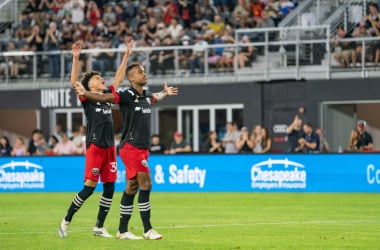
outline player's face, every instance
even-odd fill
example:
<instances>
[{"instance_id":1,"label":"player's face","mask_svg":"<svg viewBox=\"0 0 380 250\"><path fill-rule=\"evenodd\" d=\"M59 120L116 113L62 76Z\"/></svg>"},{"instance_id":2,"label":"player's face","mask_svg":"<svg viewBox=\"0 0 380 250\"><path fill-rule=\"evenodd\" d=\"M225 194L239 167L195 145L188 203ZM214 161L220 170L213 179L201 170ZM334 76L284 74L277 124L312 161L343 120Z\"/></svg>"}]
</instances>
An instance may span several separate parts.
<instances>
[{"instance_id":1,"label":"player's face","mask_svg":"<svg viewBox=\"0 0 380 250\"><path fill-rule=\"evenodd\" d=\"M134 79L132 79L135 84L142 86L146 85L147 81L147 77L144 68L141 66L135 68L132 77Z\"/></svg>"},{"instance_id":2,"label":"player's face","mask_svg":"<svg viewBox=\"0 0 380 250\"><path fill-rule=\"evenodd\" d=\"M91 91L99 92L100 91L104 91L106 89L105 82L104 78L99 75L95 75L91 77L89 86Z\"/></svg>"}]
</instances>

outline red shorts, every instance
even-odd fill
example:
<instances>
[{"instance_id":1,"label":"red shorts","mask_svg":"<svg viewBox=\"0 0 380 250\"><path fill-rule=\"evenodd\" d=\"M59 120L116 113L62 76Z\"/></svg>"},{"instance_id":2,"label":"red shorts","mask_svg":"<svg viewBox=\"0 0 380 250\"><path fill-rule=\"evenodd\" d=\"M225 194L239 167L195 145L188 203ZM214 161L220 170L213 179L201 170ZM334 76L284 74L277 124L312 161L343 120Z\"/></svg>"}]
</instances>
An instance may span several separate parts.
<instances>
[{"instance_id":1,"label":"red shorts","mask_svg":"<svg viewBox=\"0 0 380 250\"><path fill-rule=\"evenodd\" d=\"M107 147L99 147L93 144L86 150L86 159L85 176L85 180L90 179L97 182L100 175L100 179L102 183L110 182L115 182L117 178L116 150L115 146Z\"/></svg>"},{"instance_id":2,"label":"red shorts","mask_svg":"<svg viewBox=\"0 0 380 250\"><path fill-rule=\"evenodd\" d=\"M143 172L150 173L150 171L148 165L148 159L149 149L143 149L135 147L129 144L125 144L120 150L119 152L121 159L125 165L126 171L127 180L132 179L136 176L138 172Z\"/></svg>"}]
</instances>

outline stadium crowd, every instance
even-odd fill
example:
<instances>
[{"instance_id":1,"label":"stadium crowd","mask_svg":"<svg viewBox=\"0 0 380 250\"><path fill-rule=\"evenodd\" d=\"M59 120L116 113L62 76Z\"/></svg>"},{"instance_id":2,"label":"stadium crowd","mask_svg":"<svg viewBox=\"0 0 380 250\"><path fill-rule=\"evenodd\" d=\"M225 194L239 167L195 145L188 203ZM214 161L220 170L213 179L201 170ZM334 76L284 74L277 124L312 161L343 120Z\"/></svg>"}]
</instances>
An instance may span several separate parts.
<instances>
[{"instance_id":1,"label":"stadium crowd","mask_svg":"<svg viewBox=\"0 0 380 250\"><path fill-rule=\"evenodd\" d=\"M55 78L60 76L60 61L59 50L70 50L74 41L80 40L84 41L84 48L119 48L124 46L124 40L126 36L133 36L137 47L183 45L195 45L194 50L182 50L179 55L180 67L188 73L193 73L203 72L205 63L202 55L205 51L204 44L218 44L235 43L234 30L240 28L274 27L285 16L298 5L298 1L294 0L156 0L142 0L138 1L124 0L107 1L103 0L28 0L25 8L22 12L19 19L19 25L13 28L12 40L4 46L3 50L12 51L40 51L58 52L47 56L39 56L38 60L44 60L49 62L49 77ZM174 53L171 49L148 54L135 52L130 61L144 62L150 66L150 73L154 74L163 73L174 68ZM7 65L4 58L0 58L0 74L4 77L8 74L10 79L17 79L19 75L31 73L31 56L10 57ZM99 53L91 56L85 55L81 57L81 67L86 70L92 68L103 73L116 67L116 57L114 53ZM207 63L212 67L227 70L231 69L234 56L234 51L222 47L209 51L210 56ZM245 67L255 59L255 49L251 46L242 47L237 56L240 67ZM241 42L245 43L262 39L262 36L243 36ZM67 73L71 66L68 59L65 68ZM39 72L41 75L42 67Z\"/></svg>"}]
</instances>

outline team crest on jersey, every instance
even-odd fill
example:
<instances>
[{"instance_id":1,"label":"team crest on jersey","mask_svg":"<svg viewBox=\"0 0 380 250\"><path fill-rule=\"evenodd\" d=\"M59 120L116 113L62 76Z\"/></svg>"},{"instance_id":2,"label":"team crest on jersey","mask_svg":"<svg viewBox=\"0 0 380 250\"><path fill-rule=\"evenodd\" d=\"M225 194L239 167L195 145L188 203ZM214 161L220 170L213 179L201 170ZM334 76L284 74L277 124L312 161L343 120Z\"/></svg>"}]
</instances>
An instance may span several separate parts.
<instances>
[{"instance_id":1,"label":"team crest on jersey","mask_svg":"<svg viewBox=\"0 0 380 250\"><path fill-rule=\"evenodd\" d=\"M147 97L146 100L151 106L151 98Z\"/></svg>"},{"instance_id":2,"label":"team crest on jersey","mask_svg":"<svg viewBox=\"0 0 380 250\"><path fill-rule=\"evenodd\" d=\"M99 174L99 168L94 168L92 169L92 173L95 177L96 176Z\"/></svg>"},{"instance_id":3,"label":"team crest on jersey","mask_svg":"<svg viewBox=\"0 0 380 250\"><path fill-rule=\"evenodd\" d=\"M141 163L143 166L148 167L148 164L147 159L146 161L145 159L141 161Z\"/></svg>"}]
</instances>

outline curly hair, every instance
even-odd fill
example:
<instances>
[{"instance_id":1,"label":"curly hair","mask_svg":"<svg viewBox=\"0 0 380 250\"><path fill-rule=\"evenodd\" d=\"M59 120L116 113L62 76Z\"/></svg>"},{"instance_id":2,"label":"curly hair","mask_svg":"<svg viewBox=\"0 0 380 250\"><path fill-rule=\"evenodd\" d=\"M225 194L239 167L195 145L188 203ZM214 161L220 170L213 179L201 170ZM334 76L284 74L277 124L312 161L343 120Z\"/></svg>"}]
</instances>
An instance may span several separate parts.
<instances>
[{"instance_id":1,"label":"curly hair","mask_svg":"<svg viewBox=\"0 0 380 250\"><path fill-rule=\"evenodd\" d=\"M81 80L81 82L84 88L89 91L90 90L89 87L89 82L91 78L95 75L100 75L100 72L96 71L89 71L91 72L86 72L83 76Z\"/></svg>"}]
</instances>

